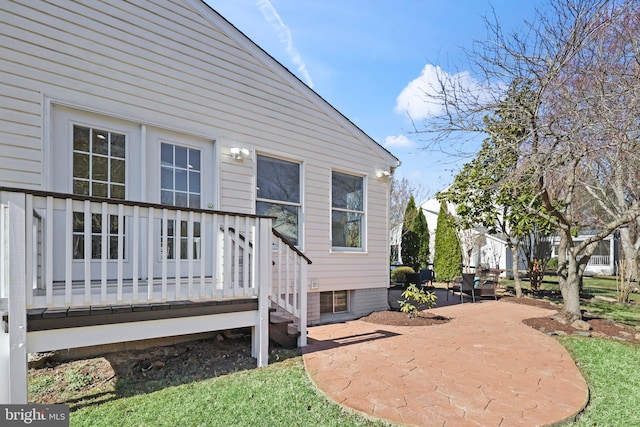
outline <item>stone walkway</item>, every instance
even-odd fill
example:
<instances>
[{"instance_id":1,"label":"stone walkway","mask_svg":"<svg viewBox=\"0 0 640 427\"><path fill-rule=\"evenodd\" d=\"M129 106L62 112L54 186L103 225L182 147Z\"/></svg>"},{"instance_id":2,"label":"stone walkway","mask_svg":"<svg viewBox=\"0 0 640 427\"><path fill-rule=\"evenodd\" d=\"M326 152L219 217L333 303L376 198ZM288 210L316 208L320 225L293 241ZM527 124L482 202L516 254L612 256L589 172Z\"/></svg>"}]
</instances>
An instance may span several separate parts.
<instances>
[{"instance_id":1,"label":"stone walkway","mask_svg":"<svg viewBox=\"0 0 640 427\"><path fill-rule=\"evenodd\" d=\"M553 311L507 302L483 301L475 304L467 303L432 309L433 313L452 318L450 322L441 325L422 327L395 327L372 324L359 320L308 328L309 345L304 349L304 363L311 378L328 397L340 404L376 417L400 424L427 426L540 426L553 424L572 417L581 411L588 401L588 387L568 352L554 339L523 324L522 319L551 315Z\"/></svg>"}]
</instances>

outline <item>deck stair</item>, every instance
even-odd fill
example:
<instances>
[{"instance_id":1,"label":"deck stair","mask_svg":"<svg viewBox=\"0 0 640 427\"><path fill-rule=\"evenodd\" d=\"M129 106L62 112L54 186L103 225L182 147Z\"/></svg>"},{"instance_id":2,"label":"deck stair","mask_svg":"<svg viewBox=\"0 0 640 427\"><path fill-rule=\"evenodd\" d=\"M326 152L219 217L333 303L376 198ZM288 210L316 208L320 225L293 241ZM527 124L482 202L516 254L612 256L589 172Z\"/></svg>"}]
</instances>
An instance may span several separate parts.
<instances>
[{"instance_id":1,"label":"deck stair","mask_svg":"<svg viewBox=\"0 0 640 427\"><path fill-rule=\"evenodd\" d=\"M293 349L298 347L298 339L301 334L296 320L288 313L271 308L269 314L269 336L270 340L287 349Z\"/></svg>"}]
</instances>

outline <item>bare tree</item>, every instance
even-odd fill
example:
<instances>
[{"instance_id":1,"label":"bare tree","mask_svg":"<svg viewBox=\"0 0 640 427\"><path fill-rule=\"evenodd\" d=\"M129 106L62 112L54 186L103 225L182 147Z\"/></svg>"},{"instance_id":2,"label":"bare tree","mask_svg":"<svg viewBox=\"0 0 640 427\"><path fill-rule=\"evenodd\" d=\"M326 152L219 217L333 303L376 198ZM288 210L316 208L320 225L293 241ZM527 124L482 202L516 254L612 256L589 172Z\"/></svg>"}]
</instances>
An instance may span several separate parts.
<instances>
[{"instance_id":1,"label":"bare tree","mask_svg":"<svg viewBox=\"0 0 640 427\"><path fill-rule=\"evenodd\" d=\"M481 245L484 238L484 234L476 230L459 228L458 231L458 238L462 251L462 261L464 266L468 268L473 267L481 267L471 259L475 251L479 251Z\"/></svg>"},{"instance_id":2,"label":"bare tree","mask_svg":"<svg viewBox=\"0 0 640 427\"><path fill-rule=\"evenodd\" d=\"M393 176L391 177L390 202L389 225L391 230L402 225L406 208L412 195L418 204L426 197L426 191L422 186L412 183L406 178L399 179Z\"/></svg>"},{"instance_id":3,"label":"bare tree","mask_svg":"<svg viewBox=\"0 0 640 427\"><path fill-rule=\"evenodd\" d=\"M640 52L638 45L640 34L638 3L633 0L550 0L549 7L537 11L535 20L526 24L526 32L504 34L497 18L486 22L491 40L480 42L468 53L477 82L470 85L468 76L441 73L438 84L424 95L428 102L439 102L444 106L443 114L428 119L415 131L431 136L425 147L433 148L456 133L487 132L487 119L499 110L503 128L510 124L525 130L517 142L504 148L518 151L512 174L501 178L501 185L530 186L535 189L525 208L549 221L560 234L558 277L564 304L562 314L569 320L580 318L579 283L590 257L598 242L623 225L636 222L640 216L640 202L638 196L638 172L640 125L636 114L640 106ZM599 232L582 241L574 240L576 231L598 225Z\"/></svg>"},{"instance_id":4,"label":"bare tree","mask_svg":"<svg viewBox=\"0 0 640 427\"><path fill-rule=\"evenodd\" d=\"M426 192L422 186L411 183L407 178L396 179L393 175L390 179L390 200L389 223L390 241L392 246L399 250L402 239L402 229L404 218L406 208L412 196L419 202L425 197ZM393 262L398 253L390 253L391 262Z\"/></svg>"}]
</instances>

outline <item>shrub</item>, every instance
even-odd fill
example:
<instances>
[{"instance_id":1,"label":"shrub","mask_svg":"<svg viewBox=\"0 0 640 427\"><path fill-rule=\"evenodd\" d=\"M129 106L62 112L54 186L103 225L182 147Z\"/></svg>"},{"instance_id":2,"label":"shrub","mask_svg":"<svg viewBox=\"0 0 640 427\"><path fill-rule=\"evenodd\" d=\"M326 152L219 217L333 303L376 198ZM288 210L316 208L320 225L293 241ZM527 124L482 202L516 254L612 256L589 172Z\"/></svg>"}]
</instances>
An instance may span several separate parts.
<instances>
[{"instance_id":1,"label":"shrub","mask_svg":"<svg viewBox=\"0 0 640 427\"><path fill-rule=\"evenodd\" d=\"M437 298L434 292L429 292L419 288L415 285L411 283L401 295L405 300L398 301L401 307L400 310L405 313L411 318L417 317L420 311L419 306L424 304L429 309L431 309ZM414 305L414 302L419 305Z\"/></svg>"},{"instance_id":2,"label":"shrub","mask_svg":"<svg viewBox=\"0 0 640 427\"><path fill-rule=\"evenodd\" d=\"M395 269L391 272L391 282L396 283L405 283L406 279L406 274L411 273L415 273L414 269L411 267L407 266L403 266Z\"/></svg>"},{"instance_id":3,"label":"shrub","mask_svg":"<svg viewBox=\"0 0 640 427\"><path fill-rule=\"evenodd\" d=\"M558 258L557 257L549 259L546 265L546 270L549 271L557 271L558 265Z\"/></svg>"},{"instance_id":4,"label":"shrub","mask_svg":"<svg viewBox=\"0 0 640 427\"><path fill-rule=\"evenodd\" d=\"M462 273L462 252L456 229L455 221L452 215L448 210L446 202L442 200L437 220L434 251L434 272L439 281L448 282L455 277Z\"/></svg>"}]
</instances>

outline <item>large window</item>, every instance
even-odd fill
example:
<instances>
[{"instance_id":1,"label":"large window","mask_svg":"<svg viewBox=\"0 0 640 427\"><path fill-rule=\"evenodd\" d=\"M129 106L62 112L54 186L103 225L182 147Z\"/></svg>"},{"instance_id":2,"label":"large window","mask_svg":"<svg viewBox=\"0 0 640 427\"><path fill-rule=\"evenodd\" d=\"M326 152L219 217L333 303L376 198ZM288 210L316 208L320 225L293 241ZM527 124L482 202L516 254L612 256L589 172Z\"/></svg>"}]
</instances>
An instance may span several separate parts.
<instances>
[{"instance_id":1,"label":"large window","mask_svg":"<svg viewBox=\"0 0 640 427\"><path fill-rule=\"evenodd\" d=\"M301 204L300 189L300 164L270 157L258 155L257 160L257 180L256 213L260 215L275 216L274 228L288 239L295 245L299 245L299 220Z\"/></svg>"},{"instance_id":2,"label":"large window","mask_svg":"<svg viewBox=\"0 0 640 427\"><path fill-rule=\"evenodd\" d=\"M124 199L126 195L126 139L124 134L83 126L73 125L73 193L77 194L116 199ZM84 259L84 227L85 217L83 212L73 212L73 259ZM101 255L103 227L101 214L91 214L91 259L101 259ZM118 231L120 226L116 215L109 215L107 222L107 259L118 259Z\"/></svg>"},{"instance_id":3,"label":"large window","mask_svg":"<svg viewBox=\"0 0 640 427\"><path fill-rule=\"evenodd\" d=\"M363 240L363 221L364 217L363 184L363 178L338 172L332 172L332 246L338 248L362 248Z\"/></svg>"}]
</instances>

